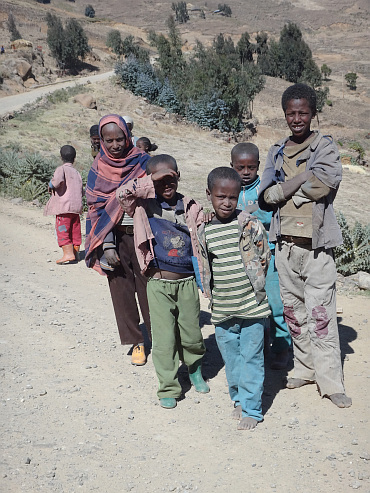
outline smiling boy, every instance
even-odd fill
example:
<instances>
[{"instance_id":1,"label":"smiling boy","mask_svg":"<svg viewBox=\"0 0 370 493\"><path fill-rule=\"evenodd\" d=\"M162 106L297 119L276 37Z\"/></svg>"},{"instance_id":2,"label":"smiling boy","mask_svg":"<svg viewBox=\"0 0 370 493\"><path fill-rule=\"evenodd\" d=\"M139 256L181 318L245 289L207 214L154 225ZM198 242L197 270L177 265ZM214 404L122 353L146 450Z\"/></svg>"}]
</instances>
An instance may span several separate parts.
<instances>
[{"instance_id":1,"label":"smiling boy","mask_svg":"<svg viewBox=\"0 0 370 493\"><path fill-rule=\"evenodd\" d=\"M276 244L276 265L278 270L285 318L291 333L294 350L294 376L287 381L287 388L294 389L316 382L321 396L327 397L337 406L342 408L351 406L352 400L345 395L336 313L336 270L332 249L342 243L342 235L334 214L333 204L342 176L342 170L338 150L332 138L311 130L311 123L316 114L316 92L306 84L296 84L287 88L282 97L282 106L291 135L272 146L269 152L260 187L259 203L262 210L273 211L269 239Z\"/></svg>"},{"instance_id":2,"label":"smiling boy","mask_svg":"<svg viewBox=\"0 0 370 493\"><path fill-rule=\"evenodd\" d=\"M143 273L148 277L147 291L153 341L152 356L159 383L158 395L161 407L168 409L175 408L182 391L178 378L179 360L183 361L188 367L190 380L197 392L206 393L210 390L201 373L201 362L205 348L199 324L200 302L194 274L193 259L193 251L196 247L196 231L203 218L202 206L195 201L177 193L178 182L180 175L176 161L172 156L162 154L149 159L146 166L147 177L134 180L117 190L117 197L123 208L134 220L136 253Z\"/></svg>"}]
</instances>

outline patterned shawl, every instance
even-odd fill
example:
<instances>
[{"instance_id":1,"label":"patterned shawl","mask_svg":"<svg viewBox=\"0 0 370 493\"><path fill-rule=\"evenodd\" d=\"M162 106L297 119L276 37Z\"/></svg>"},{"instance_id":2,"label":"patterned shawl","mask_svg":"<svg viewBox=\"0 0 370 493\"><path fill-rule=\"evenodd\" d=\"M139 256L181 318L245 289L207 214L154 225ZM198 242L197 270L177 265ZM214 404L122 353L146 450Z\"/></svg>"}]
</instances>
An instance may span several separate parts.
<instances>
[{"instance_id":1,"label":"patterned shawl","mask_svg":"<svg viewBox=\"0 0 370 493\"><path fill-rule=\"evenodd\" d=\"M146 163L150 156L132 145L130 132L123 118L115 114L104 116L99 123L99 133L101 140L101 148L93 163L88 175L86 190L86 196L88 207L86 222L85 261L87 266L96 270L101 274L105 275L100 266L96 253L96 248L103 243L106 236L121 219L123 212L121 207L116 198L116 189L130 180L141 177L145 175ZM111 156L106 148L102 139L101 129L104 125L115 122L125 134L126 140L123 157L116 159Z\"/></svg>"}]
</instances>

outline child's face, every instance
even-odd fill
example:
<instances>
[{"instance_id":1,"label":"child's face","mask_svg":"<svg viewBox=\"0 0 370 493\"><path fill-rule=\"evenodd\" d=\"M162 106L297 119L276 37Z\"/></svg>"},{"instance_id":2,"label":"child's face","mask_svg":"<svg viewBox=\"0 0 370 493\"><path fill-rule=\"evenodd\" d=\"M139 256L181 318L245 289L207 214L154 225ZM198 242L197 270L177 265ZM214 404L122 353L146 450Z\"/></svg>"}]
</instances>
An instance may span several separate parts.
<instances>
[{"instance_id":1,"label":"child's face","mask_svg":"<svg viewBox=\"0 0 370 493\"><path fill-rule=\"evenodd\" d=\"M242 154L233 157L232 160L231 165L239 175L242 180L242 185L244 186L248 185L252 183L256 180L259 168L259 162L254 156L246 154Z\"/></svg>"},{"instance_id":2,"label":"child's face","mask_svg":"<svg viewBox=\"0 0 370 493\"><path fill-rule=\"evenodd\" d=\"M91 144L94 146L100 146L100 139L98 135L94 135L90 137L91 141Z\"/></svg>"},{"instance_id":3,"label":"child's face","mask_svg":"<svg viewBox=\"0 0 370 493\"><path fill-rule=\"evenodd\" d=\"M293 140L298 143L302 142L309 136L310 132L310 127L312 119L314 116L312 111L307 100L305 99L293 99L288 101L285 114L286 121L291 131L293 136Z\"/></svg>"},{"instance_id":4,"label":"child's face","mask_svg":"<svg viewBox=\"0 0 370 493\"><path fill-rule=\"evenodd\" d=\"M124 152L126 141L124 133L115 123L108 123L102 127L101 134L102 132L102 139L106 148L113 158L117 159L121 158Z\"/></svg>"},{"instance_id":5,"label":"child's face","mask_svg":"<svg viewBox=\"0 0 370 493\"><path fill-rule=\"evenodd\" d=\"M136 144L136 147L143 151L144 152L148 152L149 149L147 144L146 144L142 141L138 140Z\"/></svg>"},{"instance_id":6,"label":"child's face","mask_svg":"<svg viewBox=\"0 0 370 493\"><path fill-rule=\"evenodd\" d=\"M240 184L230 179L221 179L216 181L211 191L208 189L206 190L207 198L211 202L218 220L224 222L228 220L236 210L240 191Z\"/></svg>"},{"instance_id":7,"label":"child's face","mask_svg":"<svg viewBox=\"0 0 370 493\"><path fill-rule=\"evenodd\" d=\"M164 201L172 204L176 197L176 192L178 187L179 173L170 167L168 163L158 163L155 167L152 172L152 177L156 194L162 197Z\"/></svg>"}]
</instances>

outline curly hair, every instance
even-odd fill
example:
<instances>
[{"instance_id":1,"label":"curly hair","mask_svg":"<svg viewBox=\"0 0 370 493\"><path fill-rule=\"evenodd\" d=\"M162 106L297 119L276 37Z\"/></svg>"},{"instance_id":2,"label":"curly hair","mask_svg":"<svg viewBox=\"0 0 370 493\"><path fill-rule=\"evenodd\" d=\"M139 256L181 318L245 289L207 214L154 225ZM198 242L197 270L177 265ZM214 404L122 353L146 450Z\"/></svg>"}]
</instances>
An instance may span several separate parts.
<instances>
[{"instance_id":1,"label":"curly hair","mask_svg":"<svg viewBox=\"0 0 370 493\"><path fill-rule=\"evenodd\" d=\"M209 191L211 192L216 183L221 180L229 180L234 182L241 187L242 181L239 175L233 168L229 167L219 167L212 170L209 174L207 180L207 186Z\"/></svg>"},{"instance_id":2,"label":"curly hair","mask_svg":"<svg viewBox=\"0 0 370 493\"><path fill-rule=\"evenodd\" d=\"M60 152L61 157L64 163L69 162L69 163L73 163L76 157L76 151L74 147L70 145L65 145L61 147Z\"/></svg>"},{"instance_id":3,"label":"curly hair","mask_svg":"<svg viewBox=\"0 0 370 493\"><path fill-rule=\"evenodd\" d=\"M174 171L178 172L178 168L176 160L171 156L166 154L161 154L151 158L147 161L146 168L146 174L148 175L154 172L154 170L158 164L162 164L163 163L167 164L169 168L174 170Z\"/></svg>"},{"instance_id":4,"label":"curly hair","mask_svg":"<svg viewBox=\"0 0 370 493\"><path fill-rule=\"evenodd\" d=\"M301 83L297 83L287 88L283 93L281 103L285 115L287 107L289 101L296 99L306 99L312 112L313 116L315 116L317 112L317 100L315 90L311 87L305 84Z\"/></svg>"},{"instance_id":5,"label":"curly hair","mask_svg":"<svg viewBox=\"0 0 370 493\"><path fill-rule=\"evenodd\" d=\"M244 155L250 156L256 159L256 161L259 161L259 150L257 146L255 144L251 143L240 143L236 145L235 145L231 151L231 159L232 161L237 158Z\"/></svg>"}]
</instances>

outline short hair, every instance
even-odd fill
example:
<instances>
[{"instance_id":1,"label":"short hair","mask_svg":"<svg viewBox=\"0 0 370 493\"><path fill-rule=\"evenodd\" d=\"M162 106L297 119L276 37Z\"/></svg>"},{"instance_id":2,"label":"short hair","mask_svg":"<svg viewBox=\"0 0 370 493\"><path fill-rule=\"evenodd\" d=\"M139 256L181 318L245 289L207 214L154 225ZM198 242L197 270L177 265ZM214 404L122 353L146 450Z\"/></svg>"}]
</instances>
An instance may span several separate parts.
<instances>
[{"instance_id":1,"label":"short hair","mask_svg":"<svg viewBox=\"0 0 370 493\"><path fill-rule=\"evenodd\" d=\"M169 167L178 172L178 168L176 160L171 156L166 154L161 154L150 158L147 162L146 167L146 171L147 175L151 174L155 168L155 167L161 163L165 163L169 165Z\"/></svg>"},{"instance_id":2,"label":"short hair","mask_svg":"<svg viewBox=\"0 0 370 493\"><path fill-rule=\"evenodd\" d=\"M76 155L76 151L74 147L70 145L65 145L61 147L60 152L61 157L63 161L64 162L68 162L73 163L75 159Z\"/></svg>"},{"instance_id":3,"label":"short hair","mask_svg":"<svg viewBox=\"0 0 370 493\"><path fill-rule=\"evenodd\" d=\"M257 146L255 144L251 143L239 143L232 148L231 153L231 160L236 157L243 155L253 156L252 157L259 161L259 150Z\"/></svg>"},{"instance_id":4,"label":"short hair","mask_svg":"<svg viewBox=\"0 0 370 493\"><path fill-rule=\"evenodd\" d=\"M149 152L154 151L159 148L158 147L155 143L152 144L149 138L145 137L140 137L136 142L136 147L138 142L141 142L148 147Z\"/></svg>"},{"instance_id":5,"label":"short hair","mask_svg":"<svg viewBox=\"0 0 370 493\"><path fill-rule=\"evenodd\" d=\"M95 136L99 136L99 125L94 125L90 127L90 137Z\"/></svg>"},{"instance_id":6,"label":"short hair","mask_svg":"<svg viewBox=\"0 0 370 493\"><path fill-rule=\"evenodd\" d=\"M232 168L230 167L219 167L212 170L209 174L207 180L207 186L209 191L211 192L217 181L223 180L227 180L234 181L241 189L242 183L241 178L237 172Z\"/></svg>"},{"instance_id":7,"label":"short hair","mask_svg":"<svg viewBox=\"0 0 370 493\"><path fill-rule=\"evenodd\" d=\"M287 105L289 101L297 99L306 99L313 114L314 117L317 112L317 99L315 90L311 87L305 84L301 83L297 83L289 87L284 91L281 102L284 113L286 113Z\"/></svg>"}]
</instances>

